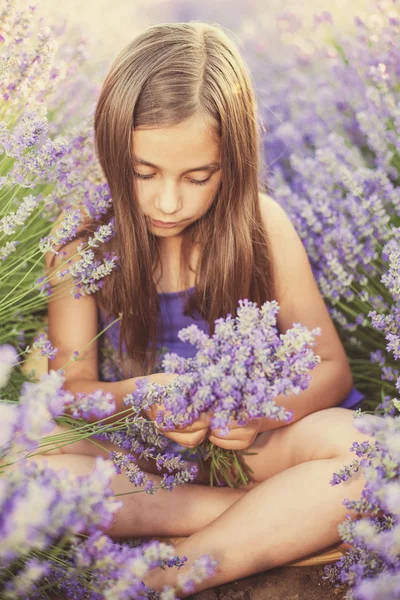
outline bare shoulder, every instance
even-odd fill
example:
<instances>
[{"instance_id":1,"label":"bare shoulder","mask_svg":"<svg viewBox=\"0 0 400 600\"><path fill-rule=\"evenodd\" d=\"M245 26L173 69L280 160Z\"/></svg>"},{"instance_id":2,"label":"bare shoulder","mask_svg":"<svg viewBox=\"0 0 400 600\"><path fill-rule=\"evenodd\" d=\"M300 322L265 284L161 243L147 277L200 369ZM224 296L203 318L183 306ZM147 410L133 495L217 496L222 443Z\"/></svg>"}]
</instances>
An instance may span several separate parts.
<instances>
[{"instance_id":1,"label":"bare shoulder","mask_svg":"<svg viewBox=\"0 0 400 600\"><path fill-rule=\"evenodd\" d=\"M260 192L259 194L261 215L263 224L267 233L268 239L270 244L271 256L275 269L275 280L277 300L281 300L288 290L288 285L290 282L290 271L296 268L296 255L300 260L297 267L301 264L303 268L309 268L308 259L303 245L288 215L276 200L267 194Z\"/></svg>"},{"instance_id":2,"label":"bare shoulder","mask_svg":"<svg viewBox=\"0 0 400 600\"><path fill-rule=\"evenodd\" d=\"M268 236L278 237L286 230L293 228L289 217L285 211L275 199L265 193L261 192L259 194L261 216L262 214L263 223L267 230Z\"/></svg>"}]
</instances>

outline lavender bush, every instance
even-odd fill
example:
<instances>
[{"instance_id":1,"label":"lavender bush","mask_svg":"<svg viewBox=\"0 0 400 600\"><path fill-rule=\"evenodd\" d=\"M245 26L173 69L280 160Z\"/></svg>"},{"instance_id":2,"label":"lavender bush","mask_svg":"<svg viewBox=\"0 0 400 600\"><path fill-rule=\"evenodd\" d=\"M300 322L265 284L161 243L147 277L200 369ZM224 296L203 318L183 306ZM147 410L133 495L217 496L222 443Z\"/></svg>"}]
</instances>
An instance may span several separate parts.
<instances>
[{"instance_id":1,"label":"lavender bush","mask_svg":"<svg viewBox=\"0 0 400 600\"><path fill-rule=\"evenodd\" d=\"M367 482L359 501L344 501L345 506L360 513L360 518L354 520L348 517L339 527L341 538L351 547L336 564L326 566L323 578L333 583L339 592L345 592L342 597L346 600L394 600L399 597L400 573L400 453L399 448L400 416L366 414L356 413L354 425L359 431L371 435L375 438L375 447L369 447L369 444L354 444L352 449L361 459L360 463L357 461L335 474L330 485L336 485L346 480L361 467ZM395 405L400 411L400 403L394 399Z\"/></svg>"},{"instance_id":2,"label":"lavender bush","mask_svg":"<svg viewBox=\"0 0 400 600\"><path fill-rule=\"evenodd\" d=\"M307 40L313 51L306 54L297 47L286 53L284 66L274 72L276 85L261 88L262 117L266 126L264 137L265 157L273 167L270 179L271 192L289 214L305 246L317 281L349 356L355 385L368 396L364 408L374 409L385 398L384 408L392 412L393 405L389 398L396 393L395 382L400 372L387 349L381 330L375 327L376 314L390 312L393 301L381 280L388 267L389 256L387 243L398 237L400 185L400 64L399 60L400 14L398 2L377 2L373 13L369 19L356 18L354 35L345 36L330 24L330 42L319 46L312 38ZM301 30L295 33L301 37Z\"/></svg>"},{"instance_id":3,"label":"lavender bush","mask_svg":"<svg viewBox=\"0 0 400 600\"><path fill-rule=\"evenodd\" d=\"M109 190L102 179L93 148L90 111L97 87L82 77L81 68L85 58L85 40L63 37L64 32L48 27L36 18L35 7L23 2L23 10L19 12L16 0L5 0L0 11L0 91L2 104L0 120L0 182L2 199L0 205L0 344L12 344L23 354L30 354L37 331L43 327L50 291L49 281L44 272L44 253L48 251L58 252L58 245L73 237L84 217L90 216L95 219L106 210L110 203ZM100 265L93 263L91 248L112 236L113 227L111 223L93 234L88 244L80 247L72 275L74 279L73 293L83 295L97 290L102 280L115 266L116 257L111 257ZM13 369L6 393L9 398L17 399L22 382L27 379L21 368ZM66 213L66 219L53 234L48 235L61 211ZM75 101L79 87L79 104Z\"/></svg>"},{"instance_id":4,"label":"lavender bush","mask_svg":"<svg viewBox=\"0 0 400 600\"><path fill-rule=\"evenodd\" d=\"M163 600L174 600L180 589L190 590L193 582L213 575L217 563L205 555L196 561L189 573L179 575L176 589L169 587L160 593L147 589L142 579L151 569L162 566L182 566L187 559L175 556L173 547L156 541L148 542L133 548L126 544L115 543L102 531L111 525L116 512L122 505L110 488L111 478L119 469L111 462L97 456L94 470L87 476L75 477L66 469L56 471L47 465L41 466L33 459L36 451L40 451L68 443L62 435L47 436L42 442L42 435L53 430L54 422L69 404L79 414L82 410L81 399L72 399L70 393L62 389L63 377L59 372L52 371L35 383L25 382L19 403L1 401L0 464L0 595L5 599L42 600L51 591L61 593L66 600L78 597L93 600L104 598L116 599L159 598ZM0 345L0 385L4 386L18 360L16 348ZM83 409L86 414L99 413L98 394L93 397L91 408L86 399ZM111 397L106 397L103 417L116 409ZM157 490L153 485L151 493Z\"/></svg>"},{"instance_id":5,"label":"lavender bush","mask_svg":"<svg viewBox=\"0 0 400 600\"><path fill-rule=\"evenodd\" d=\"M351 549L335 565L326 567L324 578L334 584L341 591L345 591L344 600L393 600L399 597L400 581L400 452L399 442L400 424L400 402L398 398L386 396L379 408L374 411L356 412L354 425L361 432L370 434L376 440L374 449L355 443L353 449L362 459L360 463L367 482L362 493L361 501L353 502L344 501L345 506L360 513L361 518L354 521L348 519L338 527L342 539ZM389 310L385 312L373 311L371 315L372 325L383 334L386 341L386 354L391 355L394 365L399 358L400 310L399 284L400 254L399 229L395 229L393 238L389 240L383 249L383 254L389 258L389 270L381 276L381 282L385 289L385 296L390 297ZM335 485L347 479L353 470L359 470L356 462L334 476L331 484ZM400 392L400 376L395 381L396 392Z\"/></svg>"}]
</instances>

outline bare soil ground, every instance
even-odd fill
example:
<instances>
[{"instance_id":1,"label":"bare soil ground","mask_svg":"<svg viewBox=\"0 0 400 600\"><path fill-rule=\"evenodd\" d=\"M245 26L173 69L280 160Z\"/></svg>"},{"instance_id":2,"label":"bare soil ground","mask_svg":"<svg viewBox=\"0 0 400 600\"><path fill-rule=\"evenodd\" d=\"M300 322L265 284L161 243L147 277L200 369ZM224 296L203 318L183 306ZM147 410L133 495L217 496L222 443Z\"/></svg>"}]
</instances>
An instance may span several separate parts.
<instances>
[{"instance_id":1,"label":"bare soil ground","mask_svg":"<svg viewBox=\"0 0 400 600\"><path fill-rule=\"evenodd\" d=\"M342 600L344 594L336 592L332 585L322 579L324 572L324 565L304 567L279 567L208 590L201 592L190 597L190 600Z\"/></svg>"}]
</instances>

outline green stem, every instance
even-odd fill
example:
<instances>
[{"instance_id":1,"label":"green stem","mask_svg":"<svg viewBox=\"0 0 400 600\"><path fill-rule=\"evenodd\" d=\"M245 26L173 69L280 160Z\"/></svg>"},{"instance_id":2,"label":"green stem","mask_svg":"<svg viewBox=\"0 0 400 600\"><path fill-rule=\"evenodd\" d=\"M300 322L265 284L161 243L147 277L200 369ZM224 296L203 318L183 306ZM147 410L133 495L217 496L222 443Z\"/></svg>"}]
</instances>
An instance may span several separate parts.
<instances>
[{"instance_id":1,"label":"green stem","mask_svg":"<svg viewBox=\"0 0 400 600\"><path fill-rule=\"evenodd\" d=\"M75 289L75 283L73 282L67 287L67 283L60 289L54 293L57 288L53 288L53 292L50 297L40 296L36 296L28 300L27 302L18 304L18 311L19 313L28 311L32 312L36 309L45 307L48 303L67 296L70 290ZM2 320L5 321L7 318L12 319L15 313L16 307L12 305L16 302L14 301L9 303L10 307L9 311L4 311L1 315ZM31 289L27 293L20 296L26 295L32 291ZM45 285L43 281L41 285Z\"/></svg>"},{"instance_id":2,"label":"green stem","mask_svg":"<svg viewBox=\"0 0 400 600\"><path fill-rule=\"evenodd\" d=\"M136 490L138 491L124 492L126 493L113 494L113 497L118 497L122 496L135 494L142 493L147 493L143 490ZM161 486L157 486L151 489L157 490L162 489Z\"/></svg>"},{"instance_id":3,"label":"green stem","mask_svg":"<svg viewBox=\"0 0 400 600\"><path fill-rule=\"evenodd\" d=\"M356 363L361 365L362 364L368 365L370 368L373 364L369 359L365 359L359 358L361 359L355 358L349 358L348 361L349 359L350 364Z\"/></svg>"},{"instance_id":4,"label":"green stem","mask_svg":"<svg viewBox=\"0 0 400 600\"><path fill-rule=\"evenodd\" d=\"M50 297L42 296L36 296L18 304L18 312L21 313L29 311L32 313L35 309L44 308L50 302L68 295L68 291L75 288L74 281L69 287L64 287L56 293L52 293ZM15 300L9 303L9 310L3 311L1 313L1 318L3 322L14 317L16 311ZM20 297L26 296L33 291L29 290ZM44 282L40 285L44 285Z\"/></svg>"},{"instance_id":5,"label":"green stem","mask_svg":"<svg viewBox=\"0 0 400 600\"><path fill-rule=\"evenodd\" d=\"M42 286L57 272L64 266L73 258L77 255L79 255L82 253L77 251L70 257L65 261L58 266L39 284L35 284L32 288L27 290L16 298L14 297L10 302L4 302L15 290L19 286L15 286L2 300L2 305L1 305L3 309L19 301L25 296L31 293L33 289L38 288ZM36 252L41 254L41 255L31 268L25 275L21 281L20 279L18 285L23 281L34 268L43 257L43 253L39 250ZM85 244L82 249L82 251L86 249Z\"/></svg>"},{"instance_id":6,"label":"green stem","mask_svg":"<svg viewBox=\"0 0 400 600\"><path fill-rule=\"evenodd\" d=\"M14 286L10 291L3 299L3 301L7 299L18 287L26 278L40 261L42 257L40 257L34 264L25 274L19 281L17 286ZM31 293L33 289L28 289L25 293L20 296L16 298L13 298L12 302L14 303L24 296ZM3 307L7 307L10 303L5 303L1 302ZM33 288L38 287L39 284L36 284Z\"/></svg>"},{"instance_id":7,"label":"green stem","mask_svg":"<svg viewBox=\"0 0 400 600\"><path fill-rule=\"evenodd\" d=\"M382 385L384 384L384 381L380 379L376 379L365 375L360 375L358 376L360 380L366 381L377 384ZM361 384L361 381L360 382Z\"/></svg>"},{"instance_id":8,"label":"green stem","mask_svg":"<svg viewBox=\"0 0 400 600\"><path fill-rule=\"evenodd\" d=\"M4 208L4 210L0 213L4 215L7 214L9 207L19 190L21 189L19 184L14 184L11 188L11 189L7 191L7 194L12 192L14 188L16 188L15 192L14 192L12 197L9 199L8 203ZM1 194L0 199L0 207L1 205L3 200L3 196ZM0 172L1 170L1 166L3 165L0 165Z\"/></svg>"},{"instance_id":9,"label":"green stem","mask_svg":"<svg viewBox=\"0 0 400 600\"><path fill-rule=\"evenodd\" d=\"M2 464L0 468L0 472L12 465L24 460L35 456L42 455L48 450L52 450L60 448L70 444L76 441L87 439L96 434L107 433L110 429L113 431L124 430L125 421L124 414L131 412L131 408L121 412L121 419L113 423L106 424L101 427L99 426L107 417L94 423L88 423L84 426L74 428L71 432L53 435L42 439L37 452L29 453L16 462ZM105 450L109 451L94 440L90 439L88 440ZM42 449L47 448L45 452Z\"/></svg>"},{"instance_id":10,"label":"green stem","mask_svg":"<svg viewBox=\"0 0 400 600\"><path fill-rule=\"evenodd\" d=\"M7 270L5 275L2 281L6 281L9 276L19 269L20 269L21 263L20 257L18 257L14 260L7 262ZM48 226L41 231L35 232L30 236L21 241L24 243L28 242L32 239L36 239L38 236L42 236L48 229ZM37 249L28 256L23 262L27 262L31 260L39 253L43 256L42 250ZM9 267L14 263L15 263L15 267ZM22 240L17 240L20 241Z\"/></svg>"},{"instance_id":11,"label":"green stem","mask_svg":"<svg viewBox=\"0 0 400 600\"><path fill-rule=\"evenodd\" d=\"M49 559L48 551L42 551L35 549L36 550L31 550L30 554L34 557L38 558L40 560L44 561ZM70 563L69 563L58 556L51 556L51 560L52 560L62 568L66 567L70 567Z\"/></svg>"},{"instance_id":12,"label":"green stem","mask_svg":"<svg viewBox=\"0 0 400 600\"><path fill-rule=\"evenodd\" d=\"M19 226L23 228L22 231L25 232L30 232L32 228L32 224L39 218L42 218L42 214L40 210L41 208L43 211L43 206L38 205L34 210L29 216L26 222ZM40 230L39 232L33 232L29 238L20 239L21 243L33 238L37 237L41 234ZM0 238L1 243L4 238L10 237L4 233ZM44 230L45 231L49 229L49 223ZM29 221L30 217L32 219Z\"/></svg>"}]
</instances>

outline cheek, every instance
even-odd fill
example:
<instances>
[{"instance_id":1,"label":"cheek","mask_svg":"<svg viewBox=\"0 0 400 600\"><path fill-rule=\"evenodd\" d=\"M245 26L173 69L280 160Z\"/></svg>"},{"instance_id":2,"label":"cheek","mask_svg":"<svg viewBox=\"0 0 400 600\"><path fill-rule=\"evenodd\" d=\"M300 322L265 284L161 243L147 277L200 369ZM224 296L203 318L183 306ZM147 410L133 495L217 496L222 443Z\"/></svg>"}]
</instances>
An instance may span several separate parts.
<instances>
[{"instance_id":1,"label":"cheek","mask_svg":"<svg viewBox=\"0 0 400 600\"><path fill-rule=\"evenodd\" d=\"M214 189L210 190L202 191L199 198L198 197L197 208L197 212L202 214L206 212L210 208L214 201L216 190Z\"/></svg>"},{"instance_id":2,"label":"cheek","mask_svg":"<svg viewBox=\"0 0 400 600\"><path fill-rule=\"evenodd\" d=\"M139 206L141 209L145 209L149 204L148 195L145 191L144 189L140 189L140 185L139 187L138 185L135 191L135 197Z\"/></svg>"},{"instance_id":3,"label":"cheek","mask_svg":"<svg viewBox=\"0 0 400 600\"><path fill-rule=\"evenodd\" d=\"M137 200L137 203L142 211L144 211L146 207L146 204L140 194L136 196Z\"/></svg>"}]
</instances>

